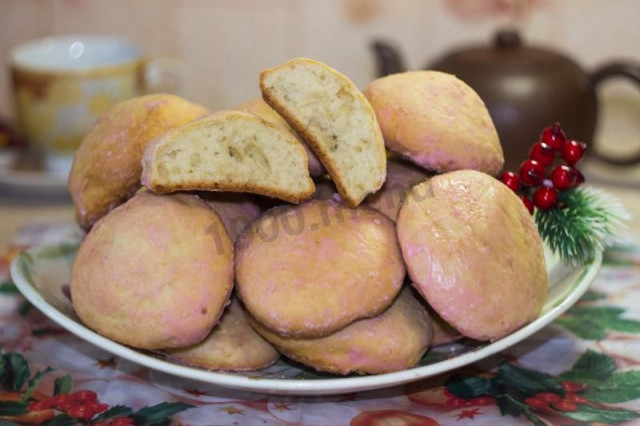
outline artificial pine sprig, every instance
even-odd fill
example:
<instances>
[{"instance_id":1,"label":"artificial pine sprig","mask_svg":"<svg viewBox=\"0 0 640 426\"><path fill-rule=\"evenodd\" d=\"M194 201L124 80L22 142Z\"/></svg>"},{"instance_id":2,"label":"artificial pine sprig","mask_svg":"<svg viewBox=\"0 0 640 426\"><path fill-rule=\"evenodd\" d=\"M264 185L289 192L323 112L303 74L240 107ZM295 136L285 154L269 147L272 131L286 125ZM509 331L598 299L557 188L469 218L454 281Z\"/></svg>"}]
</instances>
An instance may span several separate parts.
<instances>
[{"instance_id":1,"label":"artificial pine sprig","mask_svg":"<svg viewBox=\"0 0 640 426\"><path fill-rule=\"evenodd\" d=\"M580 187L558 193L558 205L555 209L544 210L537 209L534 216L541 237L546 242L553 252L558 254L563 261L575 266L587 263L593 259L596 254L612 243L617 232L629 218L629 214L619 201L614 197L602 191L589 187Z\"/></svg>"},{"instance_id":2,"label":"artificial pine sprig","mask_svg":"<svg viewBox=\"0 0 640 426\"><path fill-rule=\"evenodd\" d=\"M528 158L521 163L518 173L506 170L502 173L501 181L518 195L534 218L541 237L547 244L564 262L575 266L588 263L595 255L613 242L617 228L621 227L630 216L618 200L606 193L593 188L580 187L585 178L576 166L583 157L588 146L582 142L568 139L558 122L544 128L539 141L532 145ZM548 173L547 167L553 167Z\"/></svg>"}]
</instances>

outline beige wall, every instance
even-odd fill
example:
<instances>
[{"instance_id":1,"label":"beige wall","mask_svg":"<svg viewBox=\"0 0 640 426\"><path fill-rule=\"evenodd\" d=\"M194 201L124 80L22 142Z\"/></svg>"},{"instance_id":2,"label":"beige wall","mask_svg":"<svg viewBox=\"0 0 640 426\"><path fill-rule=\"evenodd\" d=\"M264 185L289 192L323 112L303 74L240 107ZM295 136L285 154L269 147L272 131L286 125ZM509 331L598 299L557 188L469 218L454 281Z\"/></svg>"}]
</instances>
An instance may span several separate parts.
<instances>
[{"instance_id":1,"label":"beige wall","mask_svg":"<svg viewBox=\"0 0 640 426\"><path fill-rule=\"evenodd\" d=\"M401 47L409 68L421 67L455 45L487 42L494 30L505 23L516 22L527 40L565 51L586 67L591 68L608 59L626 57L640 61L640 0L440 0L94 0L0 0L0 55L6 59L10 47L25 40L51 35L75 33L119 34L137 41L150 56L171 56L179 58L187 64L191 76L189 98L212 109L228 108L258 95L257 78L260 69L277 64L295 56L306 56L327 62L353 79L362 88L375 76L375 63L369 48L370 41L377 37L393 40ZM0 68L0 116L12 115L9 80L6 65ZM610 102L640 102L640 90L636 100L619 100L629 95L628 86L620 82L620 89L610 88ZM514 19L513 5L525 7Z\"/></svg>"}]
</instances>

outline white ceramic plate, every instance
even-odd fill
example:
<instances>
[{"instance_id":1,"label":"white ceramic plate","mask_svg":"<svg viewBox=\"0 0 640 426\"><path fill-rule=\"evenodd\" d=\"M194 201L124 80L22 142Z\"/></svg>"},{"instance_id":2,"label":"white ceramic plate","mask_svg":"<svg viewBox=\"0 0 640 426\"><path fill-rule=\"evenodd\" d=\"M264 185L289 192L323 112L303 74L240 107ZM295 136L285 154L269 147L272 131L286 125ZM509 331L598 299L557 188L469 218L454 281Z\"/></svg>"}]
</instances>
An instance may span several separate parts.
<instances>
[{"instance_id":1,"label":"white ceramic plate","mask_svg":"<svg viewBox=\"0 0 640 426\"><path fill-rule=\"evenodd\" d=\"M548 298L540 315L536 320L523 328L493 343L479 342L468 340L457 343L437 346L430 349L418 366L408 370L378 375L341 377L324 374L318 374L282 360L267 369L250 373L236 373L216 372L175 364L156 357L149 353L129 348L97 334L82 324L74 313L70 302L64 291L69 281L70 270L79 242L76 240L58 244L31 248L16 258L11 265L11 275L16 285L28 300L51 319L79 337L111 353L144 366L181 377L241 390L277 394L306 395L338 394L382 388L407 383L455 369L487 357L505 349L526 338L542 328L568 309L583 295L596 275L601 263L601 254L585 267L569 268L547 253L547 263L551 286Z\"/></svg>"}]
</instances>

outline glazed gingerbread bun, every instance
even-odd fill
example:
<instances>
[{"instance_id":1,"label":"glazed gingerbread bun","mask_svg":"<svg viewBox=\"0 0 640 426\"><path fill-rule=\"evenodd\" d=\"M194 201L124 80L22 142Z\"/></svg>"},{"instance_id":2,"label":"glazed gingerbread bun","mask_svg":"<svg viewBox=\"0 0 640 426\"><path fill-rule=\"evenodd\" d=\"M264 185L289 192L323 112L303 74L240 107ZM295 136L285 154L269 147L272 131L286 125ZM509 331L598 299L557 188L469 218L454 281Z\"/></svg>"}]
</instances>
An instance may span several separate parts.
<instances>
[{"instance_id":1,"label":"glazed gingerbread bun","mask_svg":"<svg viewBox=\"0 0 640 426\"><path fill-rule=\"evenodd\" d=\"M336 331L356 320L377 315L390 305L400 290L405 274L393 224L388 218L373 209L363 206L352 210L334 200L313 200L297 206L277 207L268 211L244 230L236 242L236 282L238 294L247 309L260 323L284 336L307 337L319 337Z\"/></svg>"},{"instance_id":2,"label":"glazed gingerbread bun","mask_svg":"<svg viewBox=\"0 0 640 426\"><path fill-rule=\"evenodd\" d=\"M381 212L395 222L401 205L407 191L417 184L424 181L433 175L425 170L409 162L396 157L387 159L387 177L385 182L380 190L374 194L369 195L363 203Z\"/></svg>"},{"instance_id":3,"label":"glazed gingerbread bun","mask_svg":"<svg viewBox=\"0 0 640 426\"><path fill-rule=\"evenodd\" d=\"M198 196L204 201L219 215L229 236L234 244L237 237L244 229L250 223L259 217L262 211L250 194L238 193L206 192L202 192ZM211 229L213 238L220 238L218 229ZM219 233L225 233L221 229Z\"/></svg>"},{"instance_id":4,"label":"glazed gingerbread bun","mask_svg":"<svg viewBox=\"0 0 640 426\"><path fill-rule=\"evenodd\" d=\"M454 342L463 338L462 334L452 327L437 314L432 308L427 307L429 314L432 321L433 329L433 334L432 345L435 346Z\"/></svg>"},{"instance_id":5,"label":"glazed gingerbread bun","mask_svg":"<svg viewBox=\"0 0 640 426\"><path fill-rule=\"evenodd\" d=\"M145 191L139 193L98 221L82 242L72 267L70 285L73 308L78 316L86 325L105 337L129 346L146 349L156 349L188 346L203 340L218 321L230 297L233 285L233 246L227 234L223 232L217 240L211 237L211 227L223 227L217 214L198 198L187 194L160 196Z\"/></svg>"},{"instance_id":6,"label":"glazed gingerbread bun","mask_svg":"<svg viewBox=\"0 0 640 426\"><path fill-rule=\"evenodd\" d=\"M255 331L249 323L243 307L237 298L233 297L230 304L226 309L220 321L203 341L189 347L165 350L164 354L171 360L192 366L213 370L240 371L253 371L268 367L279 359L280 355L276 349Z\"/></svg>"},{"instance_id":7,"label":"glazed gingerbread bun","mask_svg":"<svg viewBox=\"0 0 640 426\"><path fill-rule=\"evenodd\" d=\"M100 218L132 196L141 186L140 178L142 170L141 160L146 146L152 139L170 129L182 126L199 118L208 113L205 108L174 95L164 94L144 96L121 102L112 107L101 116L85 137L75 154L68 182L68 187L75 209L76 220L83 229L89 229Z\"/></svg>"},{"instance_id":8,"label":"glazed gingerbread bun","mask_svg":"<svg viewBox=\"0 0 640 426\"><path fill-rule=\"evenodd\" d=\"M408 272L415 286L434 310L448 323L462 334L477 340L496 340L518 329L536 318L540 312L547 297L548 280L542 242L533 218L517 195L503 184L489 175L474 170L464 170L439 175L413 187L401 207L397 222L397 233Z\"/></svg>"},{"instance_id":9,"label":"glazed gingerbread bun","mask_svg":"<svg viewBox=\"0 0 640 426\"><path fill-rule=\"evenodd\" d=\"M294 338L281 336L250 317L250 322L256 330L287 356L316 370L344 375L353 372L360 374L380 374L407 369L416 365L429 347L433 334L431 320L425 308L408 287L404 287L392 305L380 314L372 318L361 319L330 335L318 338Z\"/></svg>"},{"instance_id":10,"label":"glazed gingerbread bun","mask_svg":"<svg viewBox=\"0 0 640 426\"><path fill-rule=\"evenodd\" d=\"M497 175L503 167L504 157L496 129L485 105L476 92L465 83L454 76L446 73L434 71L411 71L391 75L374 80L365 88L364 93L374 109L383 134L386 147L397 154L426 169L440 173L463 169L473 169L493 175Z\"/></svg>"}]
</instances>

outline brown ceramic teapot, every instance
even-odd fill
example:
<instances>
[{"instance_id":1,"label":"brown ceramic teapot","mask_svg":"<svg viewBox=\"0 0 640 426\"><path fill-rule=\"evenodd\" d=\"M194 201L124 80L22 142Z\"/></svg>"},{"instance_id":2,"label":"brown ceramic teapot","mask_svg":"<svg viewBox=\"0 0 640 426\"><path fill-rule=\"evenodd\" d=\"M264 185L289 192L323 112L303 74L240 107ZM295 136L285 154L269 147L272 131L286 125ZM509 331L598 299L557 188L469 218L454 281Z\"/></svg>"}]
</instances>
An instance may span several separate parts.
<instances>
[{"instance_id":1,"label":"brown ceramic teapot","mask_svg":"<svg viewBox=\"0 0 640 426\"><path fill-rule=\"evenodd\" d=\"M588 73L567 56L541 48L525 46L518 33L512 30L500 30L494 37L492 46L471 47L453 51L425 68L451 73L467 83L478 93L487 106L498 131L505 154L505 168L515 169L527 157L529 148L538 138L542 129L553 122L559 122L569 137L588 143L591 147L590 154L606 162L621 165L640 163L640 152L625 159L611 158L599 153L591 144L597 123L598 105L596 90L600 84L611 77L625 77L640 85L640 64L629 62L616 62L603 65L592 73ZM378 65L378 76L404 71L403 61L398 51L388 43L376 40L373 45Z\"/></svg>"}]
</instances>

